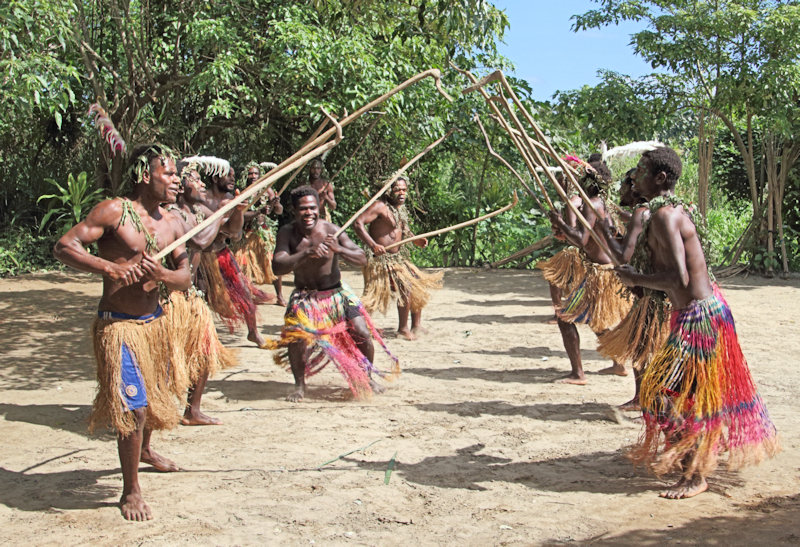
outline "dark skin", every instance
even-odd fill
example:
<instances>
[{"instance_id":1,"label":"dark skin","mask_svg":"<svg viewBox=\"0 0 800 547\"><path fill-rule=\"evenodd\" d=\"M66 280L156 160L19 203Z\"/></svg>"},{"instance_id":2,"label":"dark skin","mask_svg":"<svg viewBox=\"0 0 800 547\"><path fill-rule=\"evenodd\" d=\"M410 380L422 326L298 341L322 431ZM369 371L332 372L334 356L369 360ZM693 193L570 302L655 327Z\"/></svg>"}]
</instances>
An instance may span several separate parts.
<instances>
[{"instance_id":1,"label":"dark skin","mask_svg":"<svg viewBox=\"0 0 800 547\"><path fill-rule=\"evenodd\" d=\"M308 184L317 191L320 197L321 209L324 213L326 210L330 212L335 211L337 206L334 194L334 184L322 177L323 169L323 164L318 161L312 161L309 167L309 180Z\"/></svg>"},{"instance_id":2,"label":"dark skin","mask_svg":"<svg viewBox=\"0 0 800 547\"><path fill-rule=\"evenodd\" d=\"M692 301L707 298L713 292L703 251L694 225L682 206L664 206L657 210L650 221L647 238L653 273L645 274L637 271L629 265L620 266L616 268L621 280L628 286L642 286L666 292L674 309L686 308ZM634 188L646 199L650 200L658 196L672 195L674 181L670 184L664 171L656 171L647 157L643 156L640 160L634 175ZM698 471L684 475L678 482L660 494L664 498L679 499L692 497L706 491L708 486L705 476ZM670 399L665 396L662 402L664 408L669 409ZM692 453L686 459L691 459Z\"/></svg>"},{"instance_id":3,"label":"dark skin","mask_svg":"<svg viewBox=\"0 0 800 547\"><path fill-rule=\"evenodd\" d=\"M258 211L249 211L245 213L245 221L250 222L254 216L261 215L268 215L273 214L278 216L282 214L284 209L276 192L270 187L266 191L267 205ZM286 302L282 293L282 278L276 275L276 279L273 283L276 293L276 305L286 307ZM247 173L246 179L248 187L253 184L261 177L260 169L254 166L249 169Z\"/></svg>"},{"instance_id":4,"label":"dark skin","mask_svg":"<svg viewBox=\"0 0 800 547\"><path fill-rule=\"evenodd\" d=\"M395 254L401 250L401 245L386 251L385 247L403 239L402 227L395 225L394 217L384 201L379 200L374 203L354 221L353 227L356 234L371 249L376 257L386 253ZM421 330L421 310L411 311L408 305L404 305L398 300L397 306L399 319L398 336L413 341ZM407 199L408 189L406 181L399 178L392 186L388 196L389 201L396 207L403 205ZM413 242L416 246L424 248L428 244L428 240L424 238ZM408 323L409 313L411 317L411 328L409 329ZM405 301L408 302L407 294Z\"/></svg>"},{"instance_id":5,"label":"dark skin","mask_svg":"<svg viewBox=\"0 0 800 547\"><path fill-rule=\"evenodd\" d=\"M212 212L204 205L207 192L198 173L194 172L184 179L183 190L178 197L177 205L183 213L170 209L185 233L197 225L196 213L201 212L207 218ZM181 421L182 425L221 425L222 421L204 414L200 409L203 393L208 377L208 370L200 376L190 390L188 403ZM216 237L222 225L228 221L228 217L223 216L189 240L187 247L193 269L197 266L202 250L210 245Z\"/></svg>"},{"instance_id":6,"label":"dark skin","mask_svg":"<svg viewBox=\"0 0 800 547\"><path fill-rule=\"evenodd\" d=\"M583 225L577 226L577 218L571 208L566 208L566 220L555 210L550 211L549 216L555 232L562 235L572 244L582 248L589 259L598 264L611 264L611 259L592 237L589 231ZM585 385L587 381L582 365L582 360L580 348L580 337L576 326L557 318L557 322L571 366L571 373L556 382L577 385ZM593 208L585 205L582 201L578 209L585 219L590 228L604 221L607 215L603 201L599 196L589 198ZM614 362L612 366L598 372L604 374L627 375L623 365Z\"/></svg>"},{"instance_id":7,"label":"dark skin","mask_svg":"<svg viewBox=\"0 0 800 547\"><path fill-rule=\"evenodd\" d=\"M174 270L167 269L145 252L146 242L144 233L138 232L130 220L120 226L123 209L119 200L106 200L92 209L86 219L69 230L55 245L54 256L64 264L85 272L101 274L103 278L103 292L98 310L141 316L155 312L158 305L158 281L173 290L186 290L190 285L189 261L184 245L178 246L171 254L172 263L176 265ZM135 432L125 437L118 435L117 442L123 477L123 491L120 501L121 514L128 520L141 521L152 519L151 510L143 499L138 479L138 467L140 462L151 464L159 471L175 471L179 469L175 463L155 453L150 446L151 430L147 427L145 407L133 411L137 427ZM149 171L145 171L132 196L133 205L147 231L156 238L159 246L167 246L181 234L181 228L159 204L174 202L178 192L179 181L173 160L156 158L151 162ZM86 251L86 246L96 242L100 256L94 256Z\"/></svg>"},{"instance_id":8,"label":"dark skin","mask_svg":"<svg viewBox=\"0 0 800 547\"><path fill-rule=\"evenodd\" d=\"M235 184L235 170L231 168L227 175L213 178L205 201L211 211L216 211L236 195ZM227 245L226 239L230 238L235 241L241 239L244 222L244 211L247 207L237 207L226 224L220 230L209 250L216 253ZM247 339L260 347L264 345L265 341L258 329L255 314L244 318L248 329ZM248 297L252 300L252 295L248 293ZM246 284L244 290L248 290Z\"/></svg>"},{"instance_id":9,"label":"dark skin","mask_svg":"<svg viewBox=\"0 0 800 547\"><path fill-rule=\"evenodd\" d=\"M294 272L297 290L324 290L339 284L341 277L338 263L339 257L351 264L362 267L367 264L366 254L343 232L338 238L334 236L339 227L319 219L319 203L314 195L301 197L295 205L295 220L278 230L273 266L276 276ZM287 397L287 401L298 402L304 398L306 388L305 377L307 346L306 342L294 342L288 348L290 363L295 382L295 391ZM372 363L374 356L374 348L369 330L363 316L347 320L349 330L362 354ZM373 390L382 391L373 381Z\"/></svg>"}]
</instances>

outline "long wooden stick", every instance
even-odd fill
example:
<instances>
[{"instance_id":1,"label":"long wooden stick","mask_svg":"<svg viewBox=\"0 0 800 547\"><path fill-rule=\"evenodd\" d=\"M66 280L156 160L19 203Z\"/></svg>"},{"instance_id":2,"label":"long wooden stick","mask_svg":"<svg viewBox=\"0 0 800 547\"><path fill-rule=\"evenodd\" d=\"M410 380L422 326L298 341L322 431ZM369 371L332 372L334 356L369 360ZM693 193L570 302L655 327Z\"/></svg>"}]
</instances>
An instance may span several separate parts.
<instances>
[{"instance_id":1,"label":"long wooden stick","mask_svg":"<svg viewBox=\"0 0 800 547\"><path fill-rule=\"evenodd\" d=\"M489 268L494 268L524 257L533 252L544 248L553 243L555 239L553 235L551 234L537 241L531 245L522 249L503 259L489 264Z\"/></svg>"},{"instance_id":2,"label":"long wooden stick","mask_svg":"<svg viewBox=\"0 0 800 547\"><path fill-rule=\"evenodd\" d=\"M236 206L272 185L281 177L301 163L306 162L314 157L318 156L337 145L342 139L342 128L335 120L331 118L337 132L337 136L334 140L307 152L302 156L289 163L285 162L262 177L243 192L233 198L203 221L167 246L154 257L157 261L163 258L176 248L190 239Z\"/></svg>"},{"instance_id":3,"label":"long wooden stick","mask_svg":"<svg viewBox=\"0 0 800 547\"><path fill-rule=\"evenodd\" d=\"M484 137L487 148L490 154L501 162L505 167L511 171L520 182L531 197L533 197L541 209L544 210L544 207L538 197L514 168L501 156L493 149L492 145L478 114L476 113L473 118L477 123Z\"/></svg>"},{"instance_id":4,"label":"long wooden stick","mask_svg":"<svg viewBox=\"0 0 800 547\"><path fill-rule=\"evenodd\" d=\"M388 189L389 189L396 180L411 166L429 151L451 135L456 130L451 128L446 134L430 144L422 151L396 171L384 184L381 189L368 200L333 236L337 238L370 206Z\"/></svg>"},{"instance_id":5,"label":"long wooden stick","mask_svg":"<svg viewBox=\"0 0 800 547\"><path fill-rule=\"evenodd\" d=\"M381 119L385 112L379 112L378 115L372 122L364 133L362 137L350 156L348 158L336 172L331 176L329 180L333 181L338 175L349 163L353 159L360 148L366 140L370 133Z\"/></svg>"},{"instance_id":6,"label":"long wooden stick","mask_svg":"<svg viewBox=\"0 0 800 547\"><path fill-rule=\"evenodd\" d=\"M300 165L290 177L282 186L276 195L280 197L290 184L302 171L308 162L305 162ZM314 132L305 142L301 147L301 149L316 139L329 122L329 118L326 116Z\"/></svg>"},{"instance_id":7,"label":"long wooden stick","mask_svg":"<svg viewBox=\"0 0 800 547\"><path fill-rule=\"evenodd\" d=\"M526 150L545 171L563 202L572 212L598 246L609 256L615 265L619 265L615 257L610 251L604 240L594 231L585 218L569 199L561 185L556 181L554 175L547 169L548 163L544 161L536 147L530 145L529 139L521 123L509 106L508 110L518 130L525 137L517 139L512 129L505 120L483 86L498 80L504 88L506 88L525 117L529 124L535 127L537 138L545 144L550 154L562 168L565 178L569 179L576 187L584 202L594 210L590 200L573 176L565 162L558 155L547 140L544 135L524 108L505 78L502 72L498 70L478 80L468 71L460 69L451 63L455 69L466 76L474 84L461 92L464 93L471 92L476 90L480 92L490 107L495 113L519 149L529 169L538 181L535 169L524 150ZM505 97L501 96L501 100L506 101Z\"/></svg>"},{"instance_id":8,"label":"long wooden stick","mask_svg":"<svg viewBox=\"0 0 800 547\"><path fill-rule=\"evenodd\" d=\"M445 228L426 233L413 236L383 247L387 250L415 240L436 236L468 226L489 219L513 208L519 201L515 190L512 201L505 206L492 212L477 218L467 221Z\"/></svg>"}]
</instances>

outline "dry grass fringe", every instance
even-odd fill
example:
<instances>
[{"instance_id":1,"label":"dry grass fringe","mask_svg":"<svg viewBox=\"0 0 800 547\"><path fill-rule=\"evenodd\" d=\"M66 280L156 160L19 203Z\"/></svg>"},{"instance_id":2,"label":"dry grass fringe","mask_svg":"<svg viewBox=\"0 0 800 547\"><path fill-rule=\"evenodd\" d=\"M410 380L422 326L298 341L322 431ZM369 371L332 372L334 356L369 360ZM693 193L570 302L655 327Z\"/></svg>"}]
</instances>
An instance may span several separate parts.
<instances>
[{"instance_id":1,"label":"dry grass fringe","mask_svg":"<svg viewBox=\"0 0 800 547\"><path fill-rule=\"evenodd\" d=\"M258 231L252 230L245 235L232 249L235 259L242 269L244 274L255 284L272 284L277 278L272 271L272 249L268 248L269 244L260 237Z\"/></svg>"},{"instance_id":2,"label":"dry grass fringe","mask_svg":"<svg viewBox=\"0 0 800 547\"><path fill-rule=\"evenodd\" d=\"M542 270L543 278L554 286L559 288L564 291L571 292L586 277L586 268L582 254L576 247L567 247L554 255L549 259L539 262L535 268Z\"/></svg>"},{"instance_id":3,"label":"dry grass fringe","mask_svg":"<svg viewBox=\"0 0 800 547\"><path fill-rule=\"evenodd\" d=\"M363 270L365 283L365 287L361 300L369 312L378 311L383 314L387 313L390 303L396 299L399 306L409 306L412 313L422 310L428 303L430 299L430 290L442 289L444 272L440 271L430 273L422 271L407 259L398 254L389 256L370 257L368 264Z\"/></svg>"}]
</instances>

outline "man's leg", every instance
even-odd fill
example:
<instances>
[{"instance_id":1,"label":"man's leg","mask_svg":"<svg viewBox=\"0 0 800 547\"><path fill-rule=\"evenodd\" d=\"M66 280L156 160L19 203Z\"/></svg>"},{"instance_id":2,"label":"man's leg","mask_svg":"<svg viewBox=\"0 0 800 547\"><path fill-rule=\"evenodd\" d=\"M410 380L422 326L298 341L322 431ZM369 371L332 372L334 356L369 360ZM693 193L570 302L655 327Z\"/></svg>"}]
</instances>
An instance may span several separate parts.
<instances>
[{"instance_id":1,"label":"man's leg","mask_svg":"<svg viewBox=\"0 0 800 547\"><path fill-rule=\"evenodd\" d=\"M173 472L181 470L176 463L156 453L150 446L150 441L152 433L151 429L145 427L142 436L140 462L152 465L158 472Z\"/></svg>"},{"instance_id":2,"label":"man's leg","mask_svg":"<svg viewBox=\"0 0 800 547\"><path fill-rule=\"evenodd\" d=\"M348 320L348 325L352 336L359 350L367 359L370 363L374 363L374 346L371 334L364 318L360 316L358 316ZM382 393L386 389L376 382L370 376L370 384L374 393Z\"/></svg>"},{"instance_id":3,"label":"man's leg","mask_svg":"<svg viewBox=\"0 0 800 547\"><path fill-rule=\"evenodd\" d=\"M140 459L146 416L146 408L141 408L133 411L137 427L134 432L124 437L119 434L117 438L119 456L123 478L123 491L120 501L120 509L123 516L126 520L141 521L150 520L152 516L150 508L143 499L138 479L138 468Z\"/></svg>"},{"instance_id":4,"label":"man's leg","mask_svg":"<svg viewBox=\"0 0 800 547\"><path fill-rule=\"evenodd\" d=\"M634 397L629 401L619 406L620 410L631 411L640 411L641 407L639 401L639 396L641 384L642 371L634 367L635 391Z\"/></svg>"},{"instance_id":5,"label":"man's leg","mask_svg":"<svg viewBox=\"0 0 800 547\"><path fill-rule=\"evenodd\" d=\"M287 304L283 296L282 291L282 277L278 276L273 283L276 293L276 305L283 307Z\"/></svg>"},{"instance_id":6,"label":"man's leg","mask_svg":"<svg viewBox=\"0 0 800 547\"><path fill-rule=\"evenodd\" d=\"M676 483L660 493L659 497L670 499L684 499L693 497L708 490L708 484L704 476L699 471L695 471L685 475ZM690 462L695 455L694 450L685 456L682 463L684 469L688 468Z\"/></svg>"},{"instance_id":7,"label":"man's leg","mask_svg":"<svg viewBox=\"0 0 800 547\"><path fill-rule=\"evenodd\" d=\"M305 392L305 363L307 346L305 342L300 341L292 343L288 346L288 354L293 375L295 382L295 391L286 398L287 401L296 402L303 400Z\"/></svg>"},{"instance_id":8,"label":"man's leg","mask_svg":"<svg viewBox=\"0 0 800 547\"><path fill-rule=\"evenodd\" d=\"M414 335L418 337L420 334L424 334L428 331L421 326L421 321L422 310L411 310L411 330Z\"/></svg>"},{"instance_id":9,"label":"man's leg","mask_svg":"<svg viewBox=\"0 0 800 547\"><path fill-rule=\"evenodd\" d=\"M205 371L198 380L195 385L190 388L188 404L185 410L184 415L181 421L182 425L222 425L221 420L205 415L200 409L201 401L206 383L208 378L208 371Z\"/></svg>"},{"instance_id":10,"label":"man's leg","mask_svg":"<svg viewBox=\"0 0 800 547\"><path fill-rule=\"evenodd\" d=\"M580 347L580 339L579 334L575 325L558 319L557 323L561 333L564 346L567 354L569 358L572 370L571 374L561 379L557 380L558 383L565 383L577 385L585 385L587 382L582 366Z\"/></svg>"},{"instance_id":11,"label":"man's leg","mask_svg":"<svg viewBox=\"0 0 800 547\"><path fill-rule=\"evenodd\" d=\"M408 304L402 306L399 299L397 305L399 321L397 333L397 337L402 337L408 340L413 340L416 338L413 332L409 329L408 320L410 312L410 308Z\"/></svg>"},{"instance_id":12,"label":"man's leg","mask_svg":"<svg viewBox=\"0 0 800 547\"><path fill-rule=\"evenodd\" d=\"M561 289L552 284L549 284L549 288L551 299L552 305L553 303L554 312L561 308ZM557 317L555 313L553 317L547 320L547 323L552 324L557 323Z\"/></svg>"}]
</instances>

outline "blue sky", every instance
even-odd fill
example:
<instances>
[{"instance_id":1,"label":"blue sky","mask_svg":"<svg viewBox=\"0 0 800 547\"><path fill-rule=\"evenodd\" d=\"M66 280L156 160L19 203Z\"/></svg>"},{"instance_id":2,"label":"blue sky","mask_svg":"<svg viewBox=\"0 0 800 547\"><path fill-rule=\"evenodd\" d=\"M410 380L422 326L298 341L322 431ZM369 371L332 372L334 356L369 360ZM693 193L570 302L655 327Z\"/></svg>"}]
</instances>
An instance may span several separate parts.
<instances>
[{"instance_id":1,"label":"blue sky","mask_svg":"<svg viewBox=\"0 0 800 547\"><path fill-rule=\"evenodd\" d=\"M597 75L598 69L607 69L636 77L653 72L650 66L639 57L635 56L629 43L631 34L644 28L643 24L628 23L618 26L575 33L570 30L572 25L570 17L596 8L597 4L589 0L491 0L494 5L507 13L510 25L500 46L500 52L515 64L514 75L527 80L533 89L533 98L540 100L550 99L557 90L576 89L586 84L593 85L599 82Z\"/></svg>"}]
</instances>

